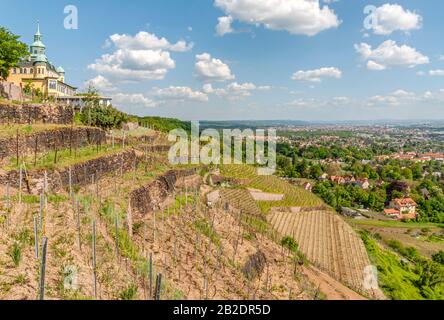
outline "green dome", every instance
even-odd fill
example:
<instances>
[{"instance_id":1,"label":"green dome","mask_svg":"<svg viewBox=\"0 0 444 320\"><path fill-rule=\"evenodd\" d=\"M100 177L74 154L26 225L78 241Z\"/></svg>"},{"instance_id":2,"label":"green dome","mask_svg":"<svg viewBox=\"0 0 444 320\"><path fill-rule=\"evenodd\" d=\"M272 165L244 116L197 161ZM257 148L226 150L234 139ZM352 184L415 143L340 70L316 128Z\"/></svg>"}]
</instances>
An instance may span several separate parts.
<instances>
[{"instance_id":1,"label":"green dome","mask_svg":"<svg viewBox=\"0 0 444 320\"><path fill-rule=\"evenodd\" d=\"M34 62L47 62L47 57L43 54L37 54L34 59Z\"/></svg>"},{"instance_id":2,"label":"green dome","mask_svg":"<svg viewBox=\"0 0 444 320\"><path fill-rule=\"evenodd\" d=\"M55 70L59 73L65 73L65 69L64 71L63 67L59 66L61 67L59 67Z\"/></svg>"},{"instance_id":3,"label":"green dome","mask_svg":"<svg viewBox=\"0 0 444 320\"><path fill-rule=\"evenodd\" d=\"M46 48L46 46L39 40L40 41L35 41L32 45L31 47L37 47Z\"/></svg>"}]
</instances>

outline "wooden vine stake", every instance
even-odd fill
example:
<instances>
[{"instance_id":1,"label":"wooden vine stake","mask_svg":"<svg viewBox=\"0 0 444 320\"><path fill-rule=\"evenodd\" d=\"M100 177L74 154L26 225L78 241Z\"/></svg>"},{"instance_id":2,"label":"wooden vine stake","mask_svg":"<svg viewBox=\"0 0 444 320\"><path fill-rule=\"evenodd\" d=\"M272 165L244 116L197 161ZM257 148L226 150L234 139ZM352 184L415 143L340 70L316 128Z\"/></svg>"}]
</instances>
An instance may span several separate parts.
<instances>
[{"instance_id":1,"label":"wooden vine stake","mask_svg":"<svg viewBox=\"0 0 444 320\"><path fill-rule=\"evenodd\" d=\"M73 196L72 181L72 169L70 166L69 171L69 192L71 198Z\"/></svg>"},{"instance_id":2,"label":"wooden vine stake","mask_svg":"<svg viewBox=\"0 0 444 320\"><path fill-rule=\"evenodd\" d=\"M149 295L150 299L152 299L153 293L153 257L152 253L150 253L149 260Z\"/></svg>"},{"instance_id":3,"label":"wooden vine stake","mask_svg":"<svg viewBox=\"0 0 444 320\"><path fill-rule=\"evenodd\" d=\"M119 227L118 218L116 215L115 222L115 234L116 256L117 260L119 260Z\"/></svg>"},{"instance_id":4,"label":"wooden vine stake","mask_svg":"<svg viewBox=\"0 0 444 320\"><path fill-rule=\"evenodd\" d=\"M45 292L45 280L46 266L46 262L47 248L48 238L44 237L42 241L42 257L40 275L40 291L39 296L40 300L44 300Z\"/></svg>"},{"instance_id":5,"label":"wooden vine stake","mask_svg":"<svg viewBox=\"0 0 444 320\"><path fill-rule=\"evenodd\" d=\"M82 250L81 239L81 232L80 215L80 205L78 200L77 203L77 222L77 229L78 243L80 252Z\"/></svg>"},{"instance_id":6,"label":"wooden vine stake","mask_svg":"<svg viewBox=\"0 0 444 320\"><path fill-rule=\"evenodd\" d=\"M155 295L155 300L160 300L161 298L161 291L162 275L163 274L159 273L156 278L156 282Z\"/></svg>"},{"instance_id":7,"label":"wooden vine stake","mask_svg":"<svg viewBox=\"0 0 444 320\"><path fill-rule=\"evenodd\" d=\"M132 210L130 200L128 204L127 215L127 219L128 229L129 237L132 238L133 234L133 227L132 214Z\"/></svg>"},{"instance_id":8,"label":"wooden vine stake","mask_svg":"<svg viewBox=\"0 0 444 320\"><path fill-rule=\"evenodd\" d=\"M44 228L43 227L43 222L44 210L45 200L44 195L42 192L40 195L39 213L39 221L40 229Z\"/></svg>"},{"instance_id":9,"label":"wooden vine stake","mask_svg":"<svg viewBox=\"0 0 444 320\"><path fill-rule=\"evenodd\" d=\"M9 212L10 206L10 186L9 181L6 187L6 207Z\"/></svg>"},{"instance_id":10,"label":"wooden vine stake","mask_svg":"<svg viewBox=\"0 0 444 320\"><path fill-rule=\"evenodd\" d=\"M38 260L39 256L38 239L38 219L35 215L34 218L34 232L35 250L35 259Z\"/></svg>"},{"instance_id":11,"label":"wooden vine stake","mask_svg":"<svg viewBox=\"0 0 444 320\"><path fill-rule=\"evenodd\" d=\"M17 160L16 161L18 167L19 164L20 157L19 154L19 130L17 127L16 134L16 156Z\"/></svg>"},{"instance_id":12,"label":"wooden vine stake","mask_svg":"<svg viewBox=\"0 0 444 320\"><path fill-rule=\"evenodd\" d=\"M34 154L34 167L36 167L37 160L38 144L38 136L36 136L35 139Z\"/></svg>"},{"instance_id":13,"label":"wooden vine stake","mask_svg":"<svg viewBox=\"0 0 444 320\"><path fill-rule=\"evenodd\" d=\"M97 298L97 282L96 263L96 223L97 222L93 221L92 228L92 241L93 269L93 287L94 297Z\"/></svg>"},{"instance_id":14,"label":"wooden vine stake","mask_svg":"<svg viewBox=\"0 0 444 320\"><path fill-rule=\"evenodd\" d=\"M19 193L18 195L19 199L19 203L21 206L22 202L22 188L23 174L23 170L22 166L20 166L19 173L19 191L18 189Z\"/></svg>"}]
</instances>

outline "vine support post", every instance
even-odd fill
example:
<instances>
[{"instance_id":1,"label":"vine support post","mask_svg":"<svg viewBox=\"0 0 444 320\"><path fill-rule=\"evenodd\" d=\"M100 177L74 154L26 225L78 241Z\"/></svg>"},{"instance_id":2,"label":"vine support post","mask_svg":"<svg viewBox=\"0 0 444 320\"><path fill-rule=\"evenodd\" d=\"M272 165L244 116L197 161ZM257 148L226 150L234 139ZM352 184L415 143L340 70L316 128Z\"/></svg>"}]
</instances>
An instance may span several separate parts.
<instances>
[{"instance_id":1,"label":"vine support post","mask_svg":"<svg viewBox=\"0 0 444 320\"><path fill-rule=\"evenodd\" d=\"M97 222L93 221L92 228L92 245L93 265L93 287L94 297L97 298L97 283L96 264L96 223Z\"/></svg>"},{"instance_id":2,"label":"vine support post","mask_svg":"<svg viewBox=\"0 0 444 320\"><path fill-rule=\"evenodd\" d=\"M40 287L39 298L40 300L44 300L45 292L45 282L46 264L47 248L48 238L44 237L42 241L42 257L40 275Z\"/></svg>"},{"instance_id":3,"label":"vine support post","mask_svg":"<svg viewBox=\"0 0 444 320\"><path fill-rule=\"evenodd\" d=\"M37 261L39 257L38 242L38 219L35 215L34 218L34 233L35 251L35 258Z\"/></svg>"}]
</instances>

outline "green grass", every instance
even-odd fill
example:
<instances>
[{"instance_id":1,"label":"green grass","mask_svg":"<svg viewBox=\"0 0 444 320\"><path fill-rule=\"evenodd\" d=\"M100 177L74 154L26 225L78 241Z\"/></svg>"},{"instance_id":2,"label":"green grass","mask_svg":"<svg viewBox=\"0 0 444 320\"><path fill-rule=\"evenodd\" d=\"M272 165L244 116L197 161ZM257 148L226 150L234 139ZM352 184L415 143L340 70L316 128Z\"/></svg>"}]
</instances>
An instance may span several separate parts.
<instances>
[{"instance_id":1,"label":"green grass","mask_svg":"<svg viewBox=\"0 0 444 320\"><path fill-rule=\"evenodd\" d=\"M215 245L219 247L221 243L219 236L214 230L206 219L198 219L194 224L196 231L208 237Z\"/></svg>"},{"instance_id":2,"label":"green grass","mask_svg":"<svg viewBox=\"0 0 444 320\"><path fill-rule=\"evenodd\" d=\"M390 250L380 247L375 239L371 238L367 232L361 231L361 235L371 261L377 267L378 273L378 279L380 287L388 298L395 300L412 300L435 299L444 299L442 289L439 285L432 288L425 286L421 284L423 273L422 269L414 264L402 261L401 258Z\"/></svg>"},{"instance_id":3,"label":"green grass","mask_svg":"<svg viewBox=\"0 0 444 320\"><path fill-rule=\"evenodd\" d=\"M444 228L444 224L434 223L423 223L411 222L393 221L371 220L361 220L349 219L349 220L352 224L361 225L380 227L399 228L409 228L411 229L416 228L420 229L421 228Z\"/></svg>"},{"instance_id":4,"label":"green grass","mask_svg":"<svg viewBox=\"0 0 444 320\"><path fill-rule=\"evenodd\" d=\"M119 295L119 299L122 300L132 300L136 299L137 295L137 287L135 284L131 284L124 289L122 291Z\"/></svg>"},{"instance_id":5,"label":"green grass","mask_svg":"<svg viewBox=\"0 0 444 320\"><path fill-rule=\"evenodd\" d=\"M114 149L111 145L103 145L98 148L93 145L81 148L74 150L64 149L57 151L57 159L56 156L56 152L54 151L49 152L44 155L37 158L36 164L34 167L34 160L33 156L29 156L19 160L25 163L28 169L43 169L52 170L56 168L61 168L68 167L74 164L87 161L101 157L111 155L130 148L131 147L122 148L118 145L114 145ZM16 157L11 157L9 166L3 168L6 170L18 170L17 161Z\"/></svg>"},{"instance_id":6,"label":"green grass","mask_svg":"<svg viewBox=\"0 0 444 320\"><path fill-rule=\"evenodd\" d=\"M15 267L18 267L20 264L22 257L22 252L20 244L18 242L14 242L12 246L9 248L8 253L8 254L12 260L13 263Z\"/></svg>"},{"instance_id":7,"label":"green grass","mask_svg":"<svg viewBox=\"0 0 444 320\"><path fill-rule=\"evenodd\" d=\"M154 133L154 131L143 127L139 127L139 128L127 131L117 130L113 130L115 138L122 138L125 136L126 138L131 137L141 137L149 135Z\"/></svg>"},{"instance_id":8,"label":"green grass","mask_svg":"<svg viewBox=\"0 0 444 320\"><path fill-rule=\"evenodd\" d=\"M64 202L70 199L67 195L62 195L50 194L52 195L48 195L46 199L47 199L48 203L56 204L56 205ZM22 194L22 202L25 204L36 204L40 203L40 196L36 195ZM10 198L14 202L18 202L19 200L19 195L15 195ZM6 201L6 197L2 197L3 201Z\"/></svg>"},{"instance_id":9,"label":"green grass","mask_svg":"<svg viewBox=\"0 0 444 320\"><path fill-rule=\"evenodd\" d=\"M24 124L18 124L2 125L0 128L0 138L9 138L13 141L15 141L17 130L20 136L27 135L31 135L35 133L53 130L64 128L71 128L71 126L66 125L50 124L46 124L40 123L42 124L34 124L30 125ZM78 126L74 127L78 129Z\"/></svg>"}]
</instances>

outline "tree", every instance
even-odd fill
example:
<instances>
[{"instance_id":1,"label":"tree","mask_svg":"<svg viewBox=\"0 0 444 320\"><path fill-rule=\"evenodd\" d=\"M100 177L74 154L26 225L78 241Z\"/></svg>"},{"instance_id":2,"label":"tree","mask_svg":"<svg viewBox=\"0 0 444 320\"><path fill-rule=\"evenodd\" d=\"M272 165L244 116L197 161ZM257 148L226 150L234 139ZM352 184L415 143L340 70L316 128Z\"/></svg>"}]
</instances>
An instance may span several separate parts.
<instances>
[{"instance_id":1,"label":"tree","mask_svg":"<svg viewBox=\"0 0 444 320\"><path fill-rule=\"evenodd\" d=\"M3 27L0 27L0 79L6 80L9 75L10 69L17 66L17 63L29 54L28 50L28 46L24 43L18 40L20 37L12 33L7 29Z\"/></svg>"},{"instance_id":2,"label":"tree","mask_svg":"<svg viewBox=\"0 0 444 320\"><path fill-rule=\"evenodd\" d=\"M128 121L128 116L116 109L111 106L106 106L93 105L84 108L80 115L80 119L82 123L87 125L100 127L106 129L121 128L122 124Z\"/></svg>"}]
</instances>

